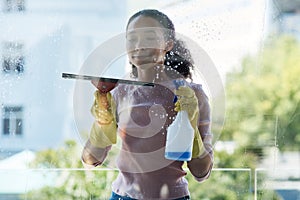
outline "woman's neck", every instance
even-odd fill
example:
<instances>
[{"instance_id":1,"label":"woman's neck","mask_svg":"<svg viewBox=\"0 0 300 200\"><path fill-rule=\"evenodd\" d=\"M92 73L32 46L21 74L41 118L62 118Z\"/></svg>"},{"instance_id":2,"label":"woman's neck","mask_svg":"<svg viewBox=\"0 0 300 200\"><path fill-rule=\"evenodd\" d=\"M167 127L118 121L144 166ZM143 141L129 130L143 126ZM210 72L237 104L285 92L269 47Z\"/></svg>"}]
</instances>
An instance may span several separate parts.
<instances>
[{"instance_id":1,"label":"woman's neck","mask_svg":"<svg viewBox=\"0 0 300 200\"><path fill-rule=\"evenodd\" d=\"M141 69L142 68L138 68L138 77L139 81L152 82L156 83L166 81L170 79L166 74L165 71L165 66L162 64L150 64L152 65L151 67L149 63L149 66L145 67L145 66Z\"/></svg>"}]
</instances>

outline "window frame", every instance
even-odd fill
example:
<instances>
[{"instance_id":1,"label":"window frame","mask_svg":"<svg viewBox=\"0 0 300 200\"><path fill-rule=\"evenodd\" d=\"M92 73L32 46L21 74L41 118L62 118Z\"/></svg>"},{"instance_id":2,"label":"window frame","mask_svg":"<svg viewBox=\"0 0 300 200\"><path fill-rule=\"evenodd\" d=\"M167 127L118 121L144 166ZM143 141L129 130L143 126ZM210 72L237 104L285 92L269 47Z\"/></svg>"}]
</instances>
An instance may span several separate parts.
<instances>
[{"instance_id":1,"label":"window frame","mask_svg":"<svg viewBox=\"0 0 300 200\"><path fill-rule=\"evenodd\" d=\"M4 41L2 44L2 57L1 62L2 72L5 74L21 74L24 72L25 62L24 44L20 42L14 41Z\"/></svg>"},{"instance_id":2,"label":"window frame","mask_svg":"<svg viewBox=\"0 0 300 200\"><path fill-rule=\"evenodd\" d=\"M26 9L25 4L25 0L4 0L3 5L3 11L7 13L20 12L24 12Z\"/></svg>"}]
</instances>

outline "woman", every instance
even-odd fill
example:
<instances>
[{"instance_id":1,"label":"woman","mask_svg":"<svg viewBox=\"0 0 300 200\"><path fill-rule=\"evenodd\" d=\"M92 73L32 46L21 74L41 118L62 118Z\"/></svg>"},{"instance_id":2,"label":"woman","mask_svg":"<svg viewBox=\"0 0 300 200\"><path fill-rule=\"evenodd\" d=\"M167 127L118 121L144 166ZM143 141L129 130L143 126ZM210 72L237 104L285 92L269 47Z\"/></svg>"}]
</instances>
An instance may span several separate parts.
<instances>
[{"instance_id":1,"label":"woman","mask_svg":"<svg viewBox=\"0 0 300 200\"><path fill-rule=\"evenodd\" d=\"M122 146L117 161L117 165L119 169L119 174L112 186L112 193L111 200L118 199L190 199L187 180L183 177L187 174L182 168L184 162L165 159L164 154L168 127L174 120L178 111L183 110L187 111L194 133L192 159L187 162L188 169L199 182L209 178L213 163L213 153L211 144L210 121L210 112L207 98L200 85L185 81L185 86L175 87L173 80L182 79L192 79L190 68L192 68L192 59L188 51L181 42L176 39L174 26L171 20L164 14L156 10L142 10L131 17L128 22L126 32L127 51L129 60L132 66L132 76L139 81L156 83L154 87L131 86L120 84L110 92L106 93L100 92L101 88L95 92L95 100L92 109L92 114L96 119L91 130L90 135L82 154L82 160L85 165L96 166L101 165L112 145L116 143L117 133L122 140ZM178 100L174 105L174 90Z\"/></svg>"}]
</instances>

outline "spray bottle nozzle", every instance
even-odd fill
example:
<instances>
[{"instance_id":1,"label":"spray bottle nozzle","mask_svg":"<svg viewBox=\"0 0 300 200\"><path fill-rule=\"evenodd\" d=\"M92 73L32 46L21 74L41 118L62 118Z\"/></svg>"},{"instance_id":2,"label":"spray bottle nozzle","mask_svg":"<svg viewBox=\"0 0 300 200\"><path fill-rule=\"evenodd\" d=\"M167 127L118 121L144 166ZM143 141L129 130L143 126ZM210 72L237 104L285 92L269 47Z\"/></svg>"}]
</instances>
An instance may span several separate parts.
<instances>
[{"instance_id":1,"label":"spray bottle nozzle","mask_svg":"<svg viewBox=\"0 0 300 200\"><path fill-rule=\"evenodd\" d=\"M181 86L184 86L185 84L183 79L175 79L177 80L173 80L173 82L175 86L176 90L177 89ZM175 94L174 96L173 103L176 103L178 99L178 98Z\"/></svg>"},{"instance_id":2,"label":"spray bottle nozzle","mask_svg":"<svg viewBox=\"0 0 300 200\"><path fill-rule=\"evenodd\" d=\"M173 80L173 82L177 90L180 86L184 86L185 84L183 79L175 79L177 80Z\"/></svg>"}]
</instances>

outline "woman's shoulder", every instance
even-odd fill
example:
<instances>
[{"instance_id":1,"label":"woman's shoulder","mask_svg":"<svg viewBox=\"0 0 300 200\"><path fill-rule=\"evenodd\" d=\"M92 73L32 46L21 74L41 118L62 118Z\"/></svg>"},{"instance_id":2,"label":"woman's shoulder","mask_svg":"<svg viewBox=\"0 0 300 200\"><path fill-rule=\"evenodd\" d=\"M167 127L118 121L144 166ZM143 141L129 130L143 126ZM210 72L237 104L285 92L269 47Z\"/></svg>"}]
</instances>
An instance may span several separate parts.
<instances>
[{"instance_id":1,"label":"woman's shoulder","mask_svg":"<svg viewBox=\"0 0 300 200\"><path fill-rule=\"evenodd\" d=\"M192 82L188 84L190 85L190 87L194 88L192 89L203 90L202 88L202 84Z\"/></svg>"},{"instance_id":2,"label":"woman's shoulder","mask_svg":"<svg viewBox=\"0 0 300 200\"><path fill-rule=\"evenodd\" d=\"M202 86L202 84L196 83L190 83L190 86L195 92L198 97L198 98L203 99L209 100L208 99L208 97L204 90Z\"/></svg>"},{"instance_id":3,"label":"woman's shoulder","mask_svg":"<svg viewBox=\"0 0 300 200\"><path fill-rule=\"evenodd\" d=\"M203 89L202 84L192 82L192 83L189 84L192 89L196 92L205 93Z\"/></svg>"}]
</instances>

